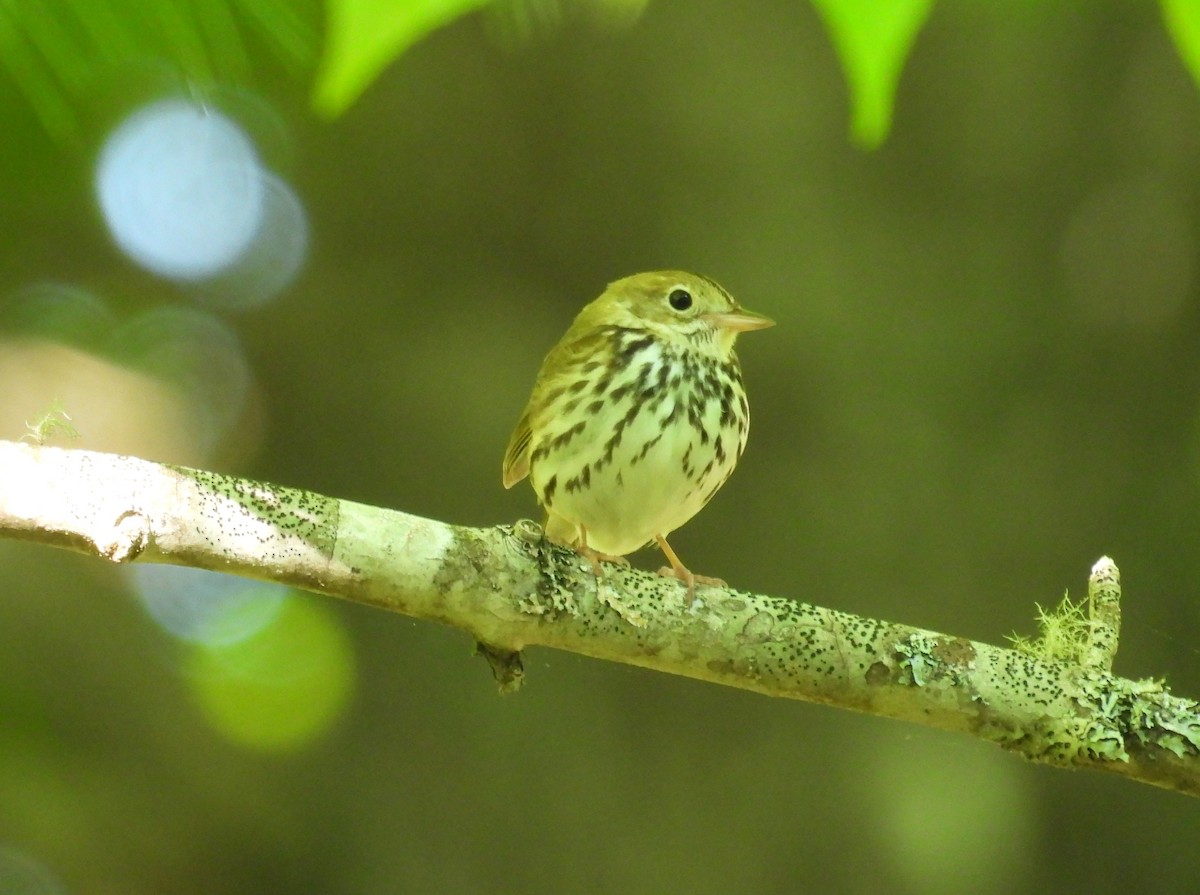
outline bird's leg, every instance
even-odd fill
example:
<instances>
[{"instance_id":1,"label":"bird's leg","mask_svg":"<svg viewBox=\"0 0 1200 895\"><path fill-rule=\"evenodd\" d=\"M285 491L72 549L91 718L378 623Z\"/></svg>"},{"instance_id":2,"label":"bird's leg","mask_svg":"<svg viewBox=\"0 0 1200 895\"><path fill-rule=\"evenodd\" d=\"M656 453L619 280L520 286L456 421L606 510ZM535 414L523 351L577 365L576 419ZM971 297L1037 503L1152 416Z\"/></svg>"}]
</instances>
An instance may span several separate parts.
<instances>
[{"instance_id":1,"label":"bird's leg","mask_svg":"<svg viewBox=\"0 0 1200 895\"><path fill-rule=\"evenodd\" d=\"M587 545L587 535L586 528L582 525L578 526L579 533L577 543L573 545L573 549L590 562L596 583L597 597L604 603L605 599L602 587L604 576L601 562L610 562L625 566L629 565L629 561L622 556L603 553L592 548Z\"/></svg>"},{"instance_id":2,"label":"bird's leg","mask_svg":"<svg viewBox=\"0 0 1200 895\"><path fill-rule=\"evenodd\" d=\"M686 603L690 606L694 599L696 583L713 586L724 587L727 582L718 578L695 574L685 567L676 554L662 535L656 535L655 540L672 566L660 568L659 574L665 577L675 577L687 586Z\"/></svg>"},{"instance_id":3,"label":"bird's leg","mask_svg":"<svg viewBox=\"0 0 1200 895\"><path fill-rule=\"evenodd\" d=\"M594 573L598 580L602 577L601 562L609 562L625 566L629 566L629 561L623 556L604 553L590 548L587 544L587 534L585 526L579 525L579 535L578 542L573 548L590 562Z\"/></svg>"},{"instance_id":4,"label":"bird's leg","mask_svg":"<svg viewBox=\"0 0 1200 895\"><path fill-rule=\"evenodd\" d=\"M595 576L599 580L602 576L601 562L610 562L627 566L629 562L623 556L608 554L593 549L587 545L587 529L582 525L570 522L547 511L543 524L543 529L547 538L554 543L572 550L589 561Z\"/></svg>"}]
</instances>

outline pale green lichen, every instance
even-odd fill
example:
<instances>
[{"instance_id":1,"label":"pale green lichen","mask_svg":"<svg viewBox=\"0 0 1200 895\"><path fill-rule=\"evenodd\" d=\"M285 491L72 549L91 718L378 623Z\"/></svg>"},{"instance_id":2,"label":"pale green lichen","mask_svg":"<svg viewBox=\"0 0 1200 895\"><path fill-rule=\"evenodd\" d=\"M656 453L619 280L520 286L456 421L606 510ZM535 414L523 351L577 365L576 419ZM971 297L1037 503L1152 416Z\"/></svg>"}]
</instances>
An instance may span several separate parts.
<instances>
[{"instance_id":1,"label":"pale green lichen","mask_svg":"<svg viewBox=\"0 0 1200 895\"><path fill-rule=\"evenodd\" d=\"M973 644L964 639L941 636L923 631L914 631L896 642L894 648L898 657L897 668L908 675L909 682L918 687L927 686L935 680L953 687L968 686L976 664L976 651Z\"/></svg>"},{"instance_id":2,"label":"pale green lichen","mask_svg":"<svg viewBox=\"0 0 1200 895\"><path fill-rule=\"evenodd\" d=\"M518 598L517 604L520 611L527 614L552 619L564 616L581 617L581 611L572 586L573 578L564 563L580 560L578 555L555 545L547 539L541 526L532 520L522 518L512 527L513 544L536 561L539 573L537 589Z\"/></svg>"},{"instance_id":3,"label":"pale green lichen","mask_svg":"<svg viewBox=\"0 0 1200 895\"><path fill-rule=\"evenodd\" d=\"M1031 657L1047 661L1056 661L1080 664L1088 651L1093 622L1089 619L1085 601L1073 602L1065 591L1063 599L1055 609L1049 610L1037 603L1039 635L1032 639L1016 634L1010 635L1008 639L1016 650Z\"/></svg>"},{"instance_id":4,"label":"pale green lichen","mask_svg":"<svg viewBox=\"0 0 1200 895\"><path fill-rule=\"evenodd\" d=\"M20 440L30 440L38 445L43 445L54 436L60 436L69 440L79 439L80 434L73 424L72 419L66 412L60 399L56 398L47 409L32 423L26 422L27 433Z\"/></svg>"},{"instance_id":5,"label":"pale green lichen","mask_svg":"<svg viewBox=\"0 0 1200 895\"><path fill-rule=\"evenodd\" d=\"M1080 691L1075 700L1085 712L1080 717L1062 722L1064 735L1077 745L1074 754L1065 757L1069 760L1101 759L1126 762L1130 760L1128 749L1135 742L1140 746L1157 746L1181 757L1200 754L1200 724L1196 719L1196 703L1173 696L1160 681L1149 679L1135 681L1116 678L1107 673L1092 671L1079 678Z\"/></svg>"},{"instance_id":6,"label":"pale green lichen","mask_svg":"<svg viewBox=\"0 0 1200 895\"><path fill-rule=\"evenodd\" d=\"M923 632L916 632L897 642L895 647L897 654L901 657L898 664L900 669L907 671L913 684L918 687L925 686L934 674L941 663L932 654L938 646L939 641Z\"/></svg>"},{"instance_id":7,"label":"pale green lichen","mask_svg":"<svg viewBox=\"0 0 1200 895\"><path fill-rule=\"evenodd\" d=\"M1144 745L1153 744L1170 751L1178 757L1200 754L1200 724L1197 720L1197 703L1172 696L1162 682L1151 680L1132 682L1128 711L1130 719L1131 733Z\"/></svg>"}]
</instances>

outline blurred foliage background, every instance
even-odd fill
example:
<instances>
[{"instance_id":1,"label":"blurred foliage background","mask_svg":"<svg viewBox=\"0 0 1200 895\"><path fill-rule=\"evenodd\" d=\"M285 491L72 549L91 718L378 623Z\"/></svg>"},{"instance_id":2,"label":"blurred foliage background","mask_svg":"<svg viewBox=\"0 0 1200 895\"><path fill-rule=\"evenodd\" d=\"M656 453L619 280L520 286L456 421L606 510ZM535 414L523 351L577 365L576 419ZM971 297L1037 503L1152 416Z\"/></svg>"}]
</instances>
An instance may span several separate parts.
<instances>
[{"instance_id":1,"label":"blurred foliage background","mask_svg":"<svg viewBox=\"0 0 1200 895\"><path fill-rule=\"evenodd\" d=\"M320 58L324 11L306 3L172 4L109 31L46 5L36 34L7 21L7 77L0 79L0 324L0 437L19 438L57 401L80 437L50 426L50 442L215 468L475 526L537 515L531 491L499 487L500 456L542 355L605 282L638 270L675 266L705 271L780 325L740 343L755 422L749 448L729 486L672 541L692 567L744 587L989 641L1033 629L1034 605L1081 593L1092 562L1108 552L1124 573L1126 622L1116 670L1199 696L1200 293L1197 280L1200 97L1153 3L914 3L911 45L888 122L855 123L826 2L557 4L506 1L466 15L422 18L403 55L336 93ZM964 738L534 649L524 692L502 700L464 634L350 605L220 579L133 572L54 550L0 541L0 893L503 892L1190 892L1200 887L1195 804L1108 776L1041 769ZM117 126L148 101L185 98L241 127L294 227L289 245L304 265L257 291L153 273L121 251L111 234L97 168ZM85 61L98 34L104 58Z\"/></svg>"}]
</instances>

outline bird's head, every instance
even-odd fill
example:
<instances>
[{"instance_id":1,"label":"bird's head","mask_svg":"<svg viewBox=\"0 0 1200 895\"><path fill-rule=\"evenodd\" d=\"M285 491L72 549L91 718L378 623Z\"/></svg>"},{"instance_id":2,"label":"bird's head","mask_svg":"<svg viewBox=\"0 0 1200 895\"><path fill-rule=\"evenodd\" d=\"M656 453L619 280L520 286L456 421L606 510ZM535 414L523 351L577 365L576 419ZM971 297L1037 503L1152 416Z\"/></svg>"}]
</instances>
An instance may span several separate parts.
<instances>
[{"instance_id":1,"label":"bird's head","mask_svg":"<svg viewBox=\"0 0 1200 895\"><path fill-rule=\"evenodd\" d=\"M581 316L587 315L593 325L612 325L633 329L647 329L659 339L680 349L698 350L722 360L728 359L738 333L771 327L774 321L741 307L723 287L707 277L681 271L658 271L633 275L611 283L603 294L585 309Z\"/></svg>"}]
</instances>

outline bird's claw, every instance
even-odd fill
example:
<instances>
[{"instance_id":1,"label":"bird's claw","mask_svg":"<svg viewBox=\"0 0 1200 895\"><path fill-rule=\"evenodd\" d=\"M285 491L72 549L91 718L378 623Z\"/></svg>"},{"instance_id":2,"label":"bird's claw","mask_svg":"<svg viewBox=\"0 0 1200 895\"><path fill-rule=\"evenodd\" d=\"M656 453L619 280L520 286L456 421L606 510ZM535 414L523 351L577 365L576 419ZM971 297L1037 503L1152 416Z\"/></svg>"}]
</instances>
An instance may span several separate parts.
<instances>
[{"instance_id":1,"label":"bird's claw","mask_svg":"<svg viewBox=\"0 0 1200 895\"><path fill-rule=\"evenodd\" d=\"M727 587L727 582L722 579L710 576L696 574L681 565L677 567L665 566L658 570L658 574L664 577L673 577L685 584L687 590L685 599L686 605L690 606L694 602L696 584L717 587Z\"/></svg>"}]
</instances>

